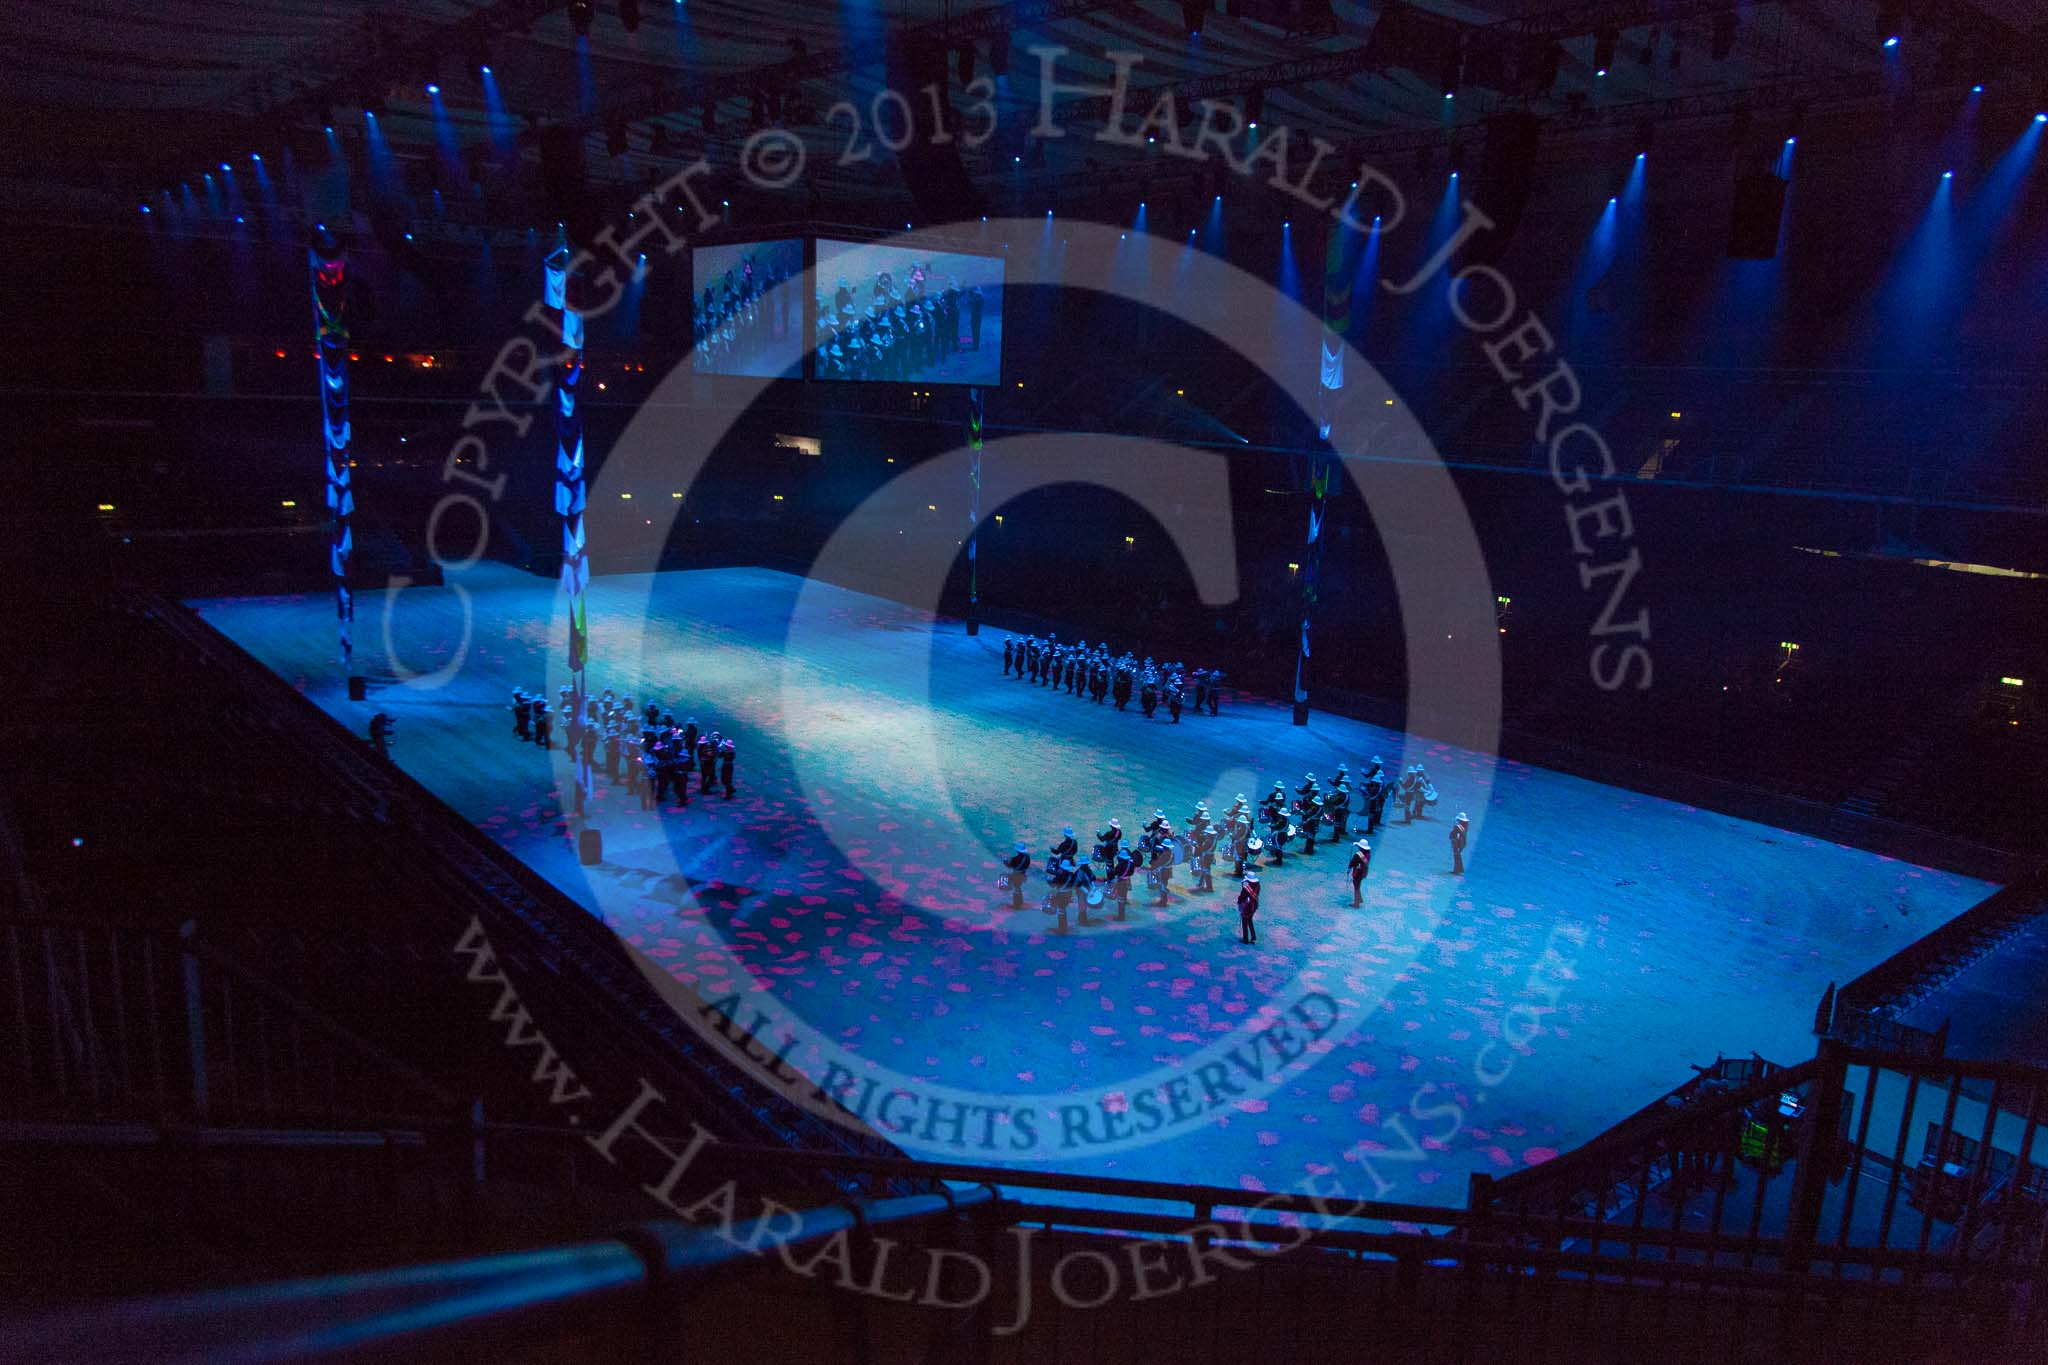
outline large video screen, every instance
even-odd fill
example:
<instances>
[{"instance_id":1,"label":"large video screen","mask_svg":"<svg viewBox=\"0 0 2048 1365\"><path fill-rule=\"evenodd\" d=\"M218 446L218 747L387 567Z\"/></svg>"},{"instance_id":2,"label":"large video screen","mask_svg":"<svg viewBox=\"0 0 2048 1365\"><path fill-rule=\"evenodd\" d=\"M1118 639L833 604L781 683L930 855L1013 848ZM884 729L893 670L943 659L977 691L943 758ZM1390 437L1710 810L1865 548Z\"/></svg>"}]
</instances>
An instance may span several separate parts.
<instances>
[{"instance_id":1,"label":"large video screen","mask_svg":"<svg viewBox=\"0 0 2048 1365\"><path fill-rule=\"evenodd\" d=\"M697 246L692 258L695 363L698 373L793 379L801 374L804 316L801 278L804 266L804 243L800 238ZM799 283L776 294L776 287L793 279Z\"/></svg>"},{"instance_id":2,"label":"large video screen","mask_svg":"<svg viewBox=\"0 0 2048 1365\"><path fill-rule=\"evenodd\" d=\"M1004 263L1003 258L895 244L865 244L819 239L816 244L815 376L822 380L882 381L995 386L1001 383Z\"/></svg>"}]
</instances>

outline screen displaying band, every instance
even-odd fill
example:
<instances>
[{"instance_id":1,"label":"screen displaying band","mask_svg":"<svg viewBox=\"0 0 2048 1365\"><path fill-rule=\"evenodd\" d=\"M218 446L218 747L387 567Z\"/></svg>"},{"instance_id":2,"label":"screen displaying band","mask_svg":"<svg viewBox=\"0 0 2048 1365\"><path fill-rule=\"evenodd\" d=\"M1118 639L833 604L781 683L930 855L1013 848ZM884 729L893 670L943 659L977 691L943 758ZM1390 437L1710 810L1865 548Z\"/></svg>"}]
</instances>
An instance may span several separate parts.
<instances>
[{"instance_id":1,"label":"screen displaying band","mask_svg":"<svg viewBox=\"0 0 2048 1365\"><path fill-rule=\"evenodd\" d=\"M815 377L822 380L883 381L994 386L1001 383L1004 258L944 251L911 244L866 244L820 239L816 242Z\"/></svg>"},{"instance_id":2,"label":"screen displaying band","mask_svg":"<svg viewBox=\"0 0 2048 1365\"><path fill-rule=\"evenodd\" d=\"M802 284L804 244L801 238L698 246L692 255L692 303L696 370L700 373L770 378L795 378L801 375L803 315ZM792 279L800 282L778 292L776 287Z\"/></svg>"}]
</instances>

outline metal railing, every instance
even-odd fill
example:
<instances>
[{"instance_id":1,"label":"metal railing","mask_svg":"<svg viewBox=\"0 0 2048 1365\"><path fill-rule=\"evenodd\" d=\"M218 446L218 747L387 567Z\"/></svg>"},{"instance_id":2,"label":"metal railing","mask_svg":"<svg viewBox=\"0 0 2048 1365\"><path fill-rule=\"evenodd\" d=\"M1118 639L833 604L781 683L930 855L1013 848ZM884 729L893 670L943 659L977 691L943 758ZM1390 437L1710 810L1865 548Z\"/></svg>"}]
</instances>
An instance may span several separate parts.
<instances>
[{"instance_id":1,"label":"metal railing","mask_svg":"<svg viewBox=\"0 0 2048 1365\"><path fill-rule=\"evenodd\" d=\"M722 1276L747 1276L778 1319L829 1325L853 1314L859 1334L908 1331L875 1296L834 1294L787 1253L841 1238L872 1253L882 1242L947 1246L994 1267L998 1288L973 1329L986 1337L997 1320L1016 1320L1004 1357L1032 1361L1074 1349L1075 1320L1085 1320L1088 1340L1132 1334L1144 1315L1138 1299L1077 1307L1058 1292L1059 1266L1084 1258L1097 1266L1168 1256L1219 1267L1176 1312L1245 1317L1265 1334L1290 1330L1271 1316L1290 1301L1327 1316L1340 1304L1370 1303L1383 1359L1695 1359L1767 1345L1845 1361L1907 1358L1935 1335L1986 1330L2019 1342L2031 1324L2027 1290L2042 1283L2039 1225L2017 1219L2009 1193L2024 1180L1978 1181L1976 1190L2001 1197L1937 1245L1923 1232L1894 1246L1819 1245L1796 1229L1703 1230L1622 1210L1540 1207L1538 1180L1476 1181L1462 1209L892 1159L710 1144L700 1156L708 1176L780 1167L883 1181L948 1182L931 1192L746 1220L716 1230L669 1221L534 1250L220 1292L157 1297L33 1318L6 1326L7 1340L37 1359L310 1360L369 1352L407 1358L543 1350L569 1358L655 1358L677 1349L677 1314L686 1304L709 1341L704 1305ZM1687 1110L1688 1123L1779 1087L1813 1087L1842 1068L1827 1052L1810 1062L1738 1084ZM480 1142L586 1144L587 1134L483 1125ZM1357 1360L1358 1344L1339 1331L1336 1346L1298 1343L1289 1360ZM1215 1335L1186 1359L1244 1359ZM1788 1162L1825 1163L1835 1157L1805 1136ZM986 1338L975 1352L890 1355L891 1359L991 1359ZM820 1346L804 1359L858 1359L862 1352ZM1650 1178L1636 1188L1638 1209L1669 1182ZM1075 1359L1139 1358L1100 1346ZM1936 1097L1953 1120L1961 1088ZM1714 1343L1703 1355L1678 1348L1679 1341ZM1916 1058L1864 1060L1878 1071ZM1859 1161L1837 1179L1869 1178ZM1993 1084L2018 1084L2009 1068Z\"/></svg>"},{"instance_id":2,"label":"metal railing","mask_svg":"<svg viewBox=\"0 0 2048 1365\"><path fill-rule=\"evenodd\" d=\"M16 1119L121 1118L236 1124L345 1120L444 1118L460 1108L457 1097L304 1003L297 1001L201 938L190 922L176 932L138 925L31 915L0 922L0 1008L10 1024L0 1068L0 1115Z\"/></svg>"}]
</instances>

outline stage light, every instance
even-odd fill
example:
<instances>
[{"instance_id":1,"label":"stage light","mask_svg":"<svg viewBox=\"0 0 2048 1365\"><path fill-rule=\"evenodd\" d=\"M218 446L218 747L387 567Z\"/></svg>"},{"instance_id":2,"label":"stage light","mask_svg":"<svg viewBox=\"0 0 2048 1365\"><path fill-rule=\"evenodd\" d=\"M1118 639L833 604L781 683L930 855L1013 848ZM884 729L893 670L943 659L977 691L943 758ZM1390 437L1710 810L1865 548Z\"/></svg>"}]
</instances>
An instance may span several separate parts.
<instances>
[{"instance_id":1,"label":"stage light","mask_svg":"<svg viewBox=\"0 0 2048 1365\"><path fill-rule=\"evenodd\" d=\"M234 220L237 224L245 224L245 219L244 215L237 214Z\"/></svg>"},{"instance_id":2,"label":"stage light","mask_svg":"<svg viewBox=\"0 0 2048 1365\"><path fill-rule=\"evenodd\" d=\"M1610 27L1597 30L1595 37L1593 64L1596 68L1596 76L1605 76L1613 63L1617 44L1617 30Z\"/></svg>"},{"instance_id":3,"label":"stage light","mask_svg":"<svg viewBox=\"0 0 2048 1365\"><path fill-rule=\"evenodd\" d=\"M425 86L426 93L431 96L438 97L441 92L440 86L436 83L430 83Z\"/></svg>"},{"instance_id":4,"label":"stage light","mask_svg":"<svg viewBox=\"0 0 2048 1365\"><path fill-rule=\"evenodd\" d=\"M2044 122L2048 122L2048 113L2037 113L2033 121L2038 124Z\"/></svg>"},{"instance_id":5,"label":"stage light","mask_svg":"<svg viewBox=\"0 0 2048 1365\"><path fill-rule=\"evenodd\" d=\"M1724 12L1715 16L1711 30L1711 55L1715 61L1725 60L1731 54L1737 31L1737 16L1732 12Z\"/></svg>"},{"instance_id":6,"label":"stage light","mask_svg":"<svg viewBox=\"0 0 2048 1365\"><path fill-rule=\"evenodd\" d=\"M492 68L489 64L484 64L479 67L479 74L487 77L492 75Z\"/></svg>"},{"instance_id":7,"label":"stage light","mask_svg":"<svg viewBox=\"0 0 2048 1365\"><path fill-rule=\"evenodd\" d=\"M260 164L262 159L260 155L252 152L250 155L250 160L254 163Z\"/></svg>"},{"instance_id":8,"label":"stage light","mask_svg":"<svg viewBox=\"0 0 2048 1365\"><path fill-rule=\"evenodd\" d=\"M1670 414L1671 419L1676 420L1680 419L1682 416L1682 412L1678 411L1672 411Z\"/></svg>"},{"instance_id":9,"label":"stage light","mask_svg":"<svg viewBox=\"0 0 2048 1365\"><path fill-rule=\"evenodd\" d=\"M1450 91L1445 91L1443 97L1446 101L1454 99L1454 92Z\"/></svg>"},{"instance_id":10,"label":"stage light","mask_svg":"<svg viewBox=\"0 0 2048 1365\"><path fill-rule=\"evenodd\" d=\"M153 212L148 204L140 204L138 206L141 213L147 214Z\"/></svg>"},{"instance_id":11,"label":"stage light","mask_svg":"<svg viewBox=\"0 0 2048 1365\"><path fill-rule=\"evenodd\" d=\"M231 169L230 164L226 162L219 163L219 168L221 171L231 173Z\"/></svg>"},{"instance_id":12,"label":"stage light","mask_svg":"<svg viewBox=\"0 0 2048 1365\"><path fill-rule=\"evenodd\" d=\"M1897 35L1890 35L1885 38L1882 45L1886 50L1895 49L1899 44L1900 40Z\"/></svg>"},{"instance_id":13,"label":"stage light","mask_svg":"<svg viewBox=\"0 0 2048 1365\"><path fill-rule=\"evenodd\" d=\"M116 510L115 504L103 502L97 504L97 511L104 513L110 513Z\"/></svg>"},{"instance_id":14,"label":"stage light","mask_svg":"<svg viewBox=\"0 0 2048 1365\"><path fill-rule=\"evenodd\" d=\"M1984 86L1981 84L1974 84L1971 89L1971 93L1976 94L1981 94L1984 90Z\"/></svg>"},{"instance_id":15,"label":"stage light","mask_svg":"<svg viewBox=\"0 0 2048 1365\"><path fill-rule=\"evenodd\" d=\"M287 509L293 509L297 507L297 501L290 499L285 499L280 502L281 507Z\"/></svg>"},{"instance_id":16,"label":"stage light","mask_svg":"<svg viewBox=\"0 0 2048 1365\"><path fill-rule=\"evenodd\" d=\"M1796 144L1796 137L1792 136L1788 136L1785 140L1785 146L1791 146Z\"/></svg>"}]
</instances>

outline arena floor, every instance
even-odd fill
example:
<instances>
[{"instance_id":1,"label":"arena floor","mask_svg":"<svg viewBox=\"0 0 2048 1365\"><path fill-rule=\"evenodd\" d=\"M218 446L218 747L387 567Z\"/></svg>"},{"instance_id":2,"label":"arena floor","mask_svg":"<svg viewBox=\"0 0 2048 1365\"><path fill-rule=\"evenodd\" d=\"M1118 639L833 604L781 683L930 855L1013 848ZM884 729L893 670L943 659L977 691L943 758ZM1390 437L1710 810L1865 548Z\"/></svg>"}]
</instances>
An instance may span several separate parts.
<instances>
[{"instance_id":1,"label":"arena floor","mask_svg":"<svg viewBox=\"0 0 2048 1365\"><path fill-rule=\"evenodd\" d=\"M1312 1174L1395 1201L1462 1203L1469 1173L1513 1170L1579 1144L1724 1053L1804 1060L1818 997L1989 893L1988 884L1521 764L1502 763L1325 714L1297 729L1281 704L1230 696L1220 716L1148 721L1002 677L1001 638L864 595L753 568L600 578L591 588L592 683L655 699L738 740L738 796L651 814L601 781L593 813L606 841L602 866L579 867L546 753L511 738L510 690L542 686L559 604L554 581L482 564L444 586L360 599L358 667L372 678L369 702L350 704L334 661L332 603L322 596L198 602L204 617L360 734L376 709L398 717L396 761L690 987L720 993L736 964L844 1050L930 1084L993 1094L1099 1093L1269 1018L1291 988L1326 992L1343 1019L1286 1080L1151 1145L1110 1151L1081 1142L1035 1163L1084 1172L1284 1190ZM1258 944L1241 945L1227 884L1060 936L1036 908L1013 914L993 889L997 861L1019 837L1041 852L1066 822L1088 838L1112 814L1132 832L1158 806L1178 822L1200 798L1213 807L1375 756L1428 765L1444 797L1430 819L1380 832L1366 909L1353 911L1339 849L1268 871ZM1464 878L1449 877L1447 825L1460 808L1478 822Z\"/></svg>"}]
</instances>

